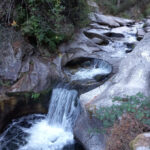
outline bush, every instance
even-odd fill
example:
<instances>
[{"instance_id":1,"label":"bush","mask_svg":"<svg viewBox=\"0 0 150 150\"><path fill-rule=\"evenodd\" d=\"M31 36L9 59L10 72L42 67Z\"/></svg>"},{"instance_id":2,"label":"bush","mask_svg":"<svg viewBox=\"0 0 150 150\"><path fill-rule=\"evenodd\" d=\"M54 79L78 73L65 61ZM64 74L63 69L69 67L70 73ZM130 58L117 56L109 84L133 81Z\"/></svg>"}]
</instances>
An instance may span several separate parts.
<instances>
[{"instance_id":1,"label":"bush","mask_svg":"<svg viewBox=\"0 0 150 150\"><path fill-rule=\"evenodd\" d=\"M110 107L105 107L101 108L95 112L94 116L102 121L103 127L106 128L112 127L117 120L119 120L120 116L121 118L123 114L129 114L133 116L139 121L144 124L150 126L150 97L147 97L142 94L143 93L139 93L133 96L127 96L123 98L119 97L115 97L113 100L119 102L119 105L113 105Z\"/></svg>"},{"instance_id":2,"label":"bush","mask_svg":"<svg viewBox=\"0 0 150 150\"><path fill-rule=\"evenodd\" d=\"M31 43L36 45L39 46L43 45L49 47L51 51L52 51L56 50L58 45L62 42L69 39L73 32L75 27L79 27L85 24L85 21L88 15L88 7L86 3L86 0L72 0L74 1L66 0L21 0L23 1L17 0L11 1L11 3L7 0L3 0L6 2L4 3L10 3L10 4L9 8L7 5L7 11L1 20L5 18L7 23L11 23L11 25L20 30L21 30L25 37L27 37Z\"/></svg>"},{"instance_id":3,"label":"bush","mask_svg":"<svg viewBox=\"0 0 150 150\"><path fill-rule=\"evenodd\" d=\"M132 96L127 96L123 98L119 97L115 97L113 100L114 102L118 102L118 105L113 105L110 107L106 107L100 108L98 111L97 109L93 115L93 116L99 119L102 123L102 127L99 128L101 129L92 130L98 132L102 132L108 133L109 137L108 136L106 150L129 150L129 143L139 134L145 132L150 131L150 97L145 96L141 93L137 93L136 95Z\"/></svg>"}]
</instances>

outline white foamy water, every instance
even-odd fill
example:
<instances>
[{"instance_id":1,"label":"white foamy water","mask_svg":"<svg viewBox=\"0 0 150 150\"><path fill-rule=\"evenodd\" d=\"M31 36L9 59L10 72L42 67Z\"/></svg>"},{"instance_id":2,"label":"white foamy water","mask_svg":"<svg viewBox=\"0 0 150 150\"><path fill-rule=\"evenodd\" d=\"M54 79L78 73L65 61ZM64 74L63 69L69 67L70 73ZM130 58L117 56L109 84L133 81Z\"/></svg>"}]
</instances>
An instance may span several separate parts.
<instances>
[{"instance_id":1,"label":"white foamy water","mask_svg":"<svg viewBox=\"0 0 150 150\"><path fill-rule=\"evenodd\" d=\"M112 69L111 65L106 62L102 60L97 60L95 59L92 63L91 61L91 66L86 68L80 67L82 68L79 68L72 76L71 74L71 79L72 81L77 80L93 79L95 79L93 78L97 75L107 75L111 73Z\"/></svg>"},{"instance_id":2,"label":"white foamy water","mask_svg":"<svg viewBox=\"0 0 150 150\"><path fill-rule=\"evenodd\" d=\"M103 75L106 74L106 75L110 73L109 70L108 70L104 68L93 68L87 69L83 68L81 69L75 73L75 74L71 76L71 80L80 80L89 79L93 79L94 76L101 74Z\"/></svg>"},{"instance_id":3,"label":"white foamy water","mask_svg":"<svg viewBox=\"0 0 150 150\"><path fill-rule=\"evenodd\" d=\"M53 90L51 100L50 99L49 111L47 116L41 115L32 115L25 117L23 117L17 120L14 120L12 124L10 124L6 131L0 136L0 150L63 150L64 146L69 145L73 145L74 143L74 137L72 132L72 128L77 117L79 112L79 105L77 99L78 94L77 91L73 90L69 90L69 86L64 86L62 87L58 87ZM68 150L74 150L72 148Z\"/></svg>"},{"instance_id":4,"label":"white foamy water","mask_svg":"<svg viewBox=\"0 0 150 150\"><path fill-rule=\"evenodd\" d=\"M74 140L74 139L73 135L71 131L68 131L68 132L63 129L63 126L62 128L58 127L60 128L54 126L50 126L47 120L45 119L35 124L30 128L29 129L25 129L23 130L24 132L29 134L30 135L26 140L29 142L24 146L19 148L19 150L61 150L64 146L65 145L69 144L73 144Z\"/></svg>"}]
</instances>

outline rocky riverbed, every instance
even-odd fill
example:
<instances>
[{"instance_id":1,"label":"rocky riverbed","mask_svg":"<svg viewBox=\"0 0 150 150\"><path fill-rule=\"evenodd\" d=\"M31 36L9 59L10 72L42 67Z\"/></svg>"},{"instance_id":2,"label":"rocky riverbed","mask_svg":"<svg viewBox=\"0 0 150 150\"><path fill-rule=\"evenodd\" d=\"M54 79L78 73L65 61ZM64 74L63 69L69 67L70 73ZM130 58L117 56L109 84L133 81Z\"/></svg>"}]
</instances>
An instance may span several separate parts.
<instances>
[{"instance_id":1,"label":"rocky riverbed","mask_svg":"<svg viewBox=\"0 0 150 150\"><path fill-rule=\"evenodd\" d=\"M8 117L12 112L16 112L20 106L26 104L25 108L30 108L31 105L34 109L31 113L29 109L19 109L19 113L23 115L26 114L38 112L44 113L48 110L42 109L46 106L32 102L34 98L21 100L9 94L13 94L17 92L40 92L47 89L52 89L56 82L63 80L69 82L72 80L76 80L75 84L81 84L82 88L79 86L79 91L84 87L87 91L81 90L80 101L82 108L82 112L77 121L74 131L75 136L84 146L86 150L103 150L105 146L105 137L101 134L97 135L88 133L88 129L100 126L100 123L95 119L91 119L87 111L104 106L110 106L113 104L111 98L115 96L132 95L141 92L148 96L149 96L149 83L150 41L150 19L148 18L138 22L132 20L116 17L104 15L98 11L92 13L89 15L90 23L86 28L81 29L74 34L73 39L59 46L59 55L55 57L41 56L37 49L33 46L25 41L20 32L15 31L14 28L5 28L0 26L0 71L0 108L1 112L0 121L0 131L5 126L4 120L12 119L14 115ZM99 70L100 66L95 67L93 63L94 60L106 62L100 67L107 66L104 71ZM88 87L92 84L92 90L88 89ZM92 69L94 69L97 68L93 75ZM96 80L92 80L97 76Z\"/></svg>"}]
</instances>

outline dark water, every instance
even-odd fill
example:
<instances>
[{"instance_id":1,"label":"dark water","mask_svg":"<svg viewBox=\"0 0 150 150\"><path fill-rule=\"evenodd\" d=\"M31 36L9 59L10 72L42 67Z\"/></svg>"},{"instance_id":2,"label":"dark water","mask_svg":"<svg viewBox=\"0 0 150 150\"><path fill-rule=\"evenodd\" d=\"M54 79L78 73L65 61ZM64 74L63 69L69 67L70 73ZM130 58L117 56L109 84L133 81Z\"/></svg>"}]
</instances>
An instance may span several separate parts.
<instances>
[{"instance_id":1,"label":"dark water","mask_svg":"<svg viewBox=\"0 0 150 150\"><path fill-rule=\"evenodd\" d=\"M46 119L46 115L34 114L32 115L27 116L17 119L13 120L11 124L9 124L7 128L3 134L1 135L0 140L0 150L17 150L22 148L20 147L22 147L28 143L28 136L29 138L30 134L26 132L26 129L31 129L34 125L39 123L41 121ZM75 141L71 144L66 145L61 149L64 150L84 150L84 149L80 143L74 140ZM39 149L42 150L50 150L48 149ZM30 149L25 149L28 150L32 150ZM31 149L34 150L38 150L36 149ZM59 150L58 148L57 150Z\"/></svg>"},{"instance_id":2,"label":"dark water","mask_svg":"<svg viewBox=\"0 0 150 150\"><path fill-rule=\"evenodd\" d=\"M13 120L11 124L9 124L7 128L4 132L0 137L0 150L83 150L83 148L78 142L74 140L72 129L80 110L80 106L78 102L78 92L65 85L61 86L59 84L59 86L54 89L53 88L52 96L50 100L49 110L47 115L34 114L17 119Z\"/></svg>"}]
</instances>

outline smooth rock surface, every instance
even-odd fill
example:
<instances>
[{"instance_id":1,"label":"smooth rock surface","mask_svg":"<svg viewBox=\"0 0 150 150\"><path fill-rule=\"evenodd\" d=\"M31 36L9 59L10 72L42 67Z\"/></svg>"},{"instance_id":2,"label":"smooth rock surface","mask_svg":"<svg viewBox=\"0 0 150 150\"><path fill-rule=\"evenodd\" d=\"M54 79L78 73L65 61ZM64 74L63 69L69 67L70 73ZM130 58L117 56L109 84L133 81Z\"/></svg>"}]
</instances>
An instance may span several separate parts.
<instances>
[{"instance_id":1,"label":"smooth rock surface","mask_svg":"<svg viewBox=\"0 0 150 150\"><path fill-rule=\"evenodd\" d=\"M95 13L90 15L92 16L90 18L93 20L91 21L97 22L102 25L108 25L110 27L117 27L121 26L130 25L134 23L134 21L133 20L125 19L117 17L102 15L104 14Z\"/></svg>"},{"instance_id":2,"label":"smooth rock surface","mask_svg":"<svg viewBox=\"0 0 150 150\"><path fill-rule=\"evenodd\" d=\"M80 96L80 100L83 105L89 108L95 107L99 108L101 106L110 106L113 104L112 99L113 97L118 96L123 97L121 96L128 95L134 95L138 93L139 92L141 92L147 96L149 96L150 85L149 84L150 70L149 72L150 62L150 34L147 34L143 40L137 45L132 53L128 54L128 56L124 58L121 62L119 66L119 71L110 79L102 85L99 87Z\"/></svg>"},{"instance_id":3,"label":"smooth rock surface","mask_svg":"<svg viewBox=\"0 0 150 150\"><path fill-rule=\"evenodd\" d=\"M51 61L51 59L41 57L37 55L37 50L35 50L33 46L26 42L25 41L20 33L11 28L5 28L0 26L0 56L0 79L11 83L12 84L8 86L10 87L5 88L6 91L11 91L15 92L24 91L41 91L49 87L50 86L52 86L52 82L58 78L60 77L60 75L57 69L55 64ZM0 85L0 89L2 92L1 88L2 88Z\"/></svg>"},{"instance_id":4,"label":"smooth rock surface","mask_svg":"<svg viewBox=\"0 0 150 150\"><path fill-rule=\"evenodd\" d=\"M85 111L83 111L77 120L74 130L74 134L76 138L80 141L86 150L104 150L105 148L105 139L103 134L94 132L94 129L98 129L100 126L100 122L95 119L90 117L88 113Z\"/></svg>"},{"instance_id":5,"label":"smooth rock surface","mask_svg":"<svg viewBox=\"0 0 150 150\"><path fill-rule=\"evenodd\" d=\"M60 53L61 53L59 57L57 57L54 61L60 71L59 72L63 72L63 68L67 62L68 62L77 58L82 57L86 57L102 59L106 61L112 65L113 67L113 73L117 73L120 62L123 58L127 56L127 52L128 53L132 52L134 46L132 47L128 45L134 45L138 42L136 38L137 32L137 30L142 28L143 23L136 23L132 20L125 19L111 16L106 16L99 13L91 13L90 16L91 22L89 26L76 32L71 41L62 44L59 48ZM99 24L99 20L104 23ZM62 76L64 77L66 76L62 73ZM113 25L109 25L110 22ZM102 21L104 20L105 22Z\"/></svg>"},{"instance_id":6,"label":"smooth rock surface","mask_svg":"<svg viewBox=\"0 0 150 150\"><path fill-rule=\"evenodd\" d=\"M55 65L50 62L46 59L44 59L36 57L32 57L31 62L33 62L29 64L29 69L27 73L26 72L22 73L22 77L11 87L10 91L14 92L27 91L36 91L38 92L48 88L48 87L52 86L55 80L57 81L59 74L56 69Z\"/></svg>"}]
</instances>

